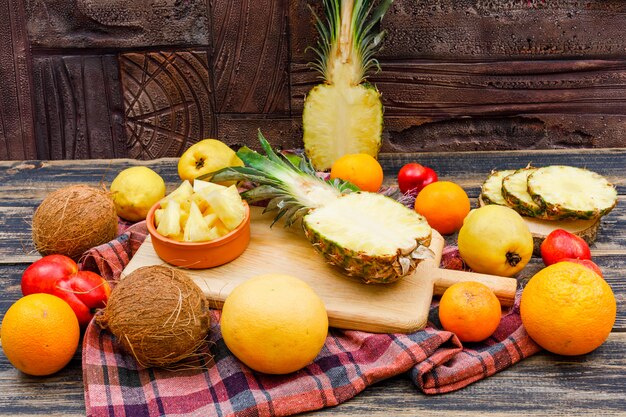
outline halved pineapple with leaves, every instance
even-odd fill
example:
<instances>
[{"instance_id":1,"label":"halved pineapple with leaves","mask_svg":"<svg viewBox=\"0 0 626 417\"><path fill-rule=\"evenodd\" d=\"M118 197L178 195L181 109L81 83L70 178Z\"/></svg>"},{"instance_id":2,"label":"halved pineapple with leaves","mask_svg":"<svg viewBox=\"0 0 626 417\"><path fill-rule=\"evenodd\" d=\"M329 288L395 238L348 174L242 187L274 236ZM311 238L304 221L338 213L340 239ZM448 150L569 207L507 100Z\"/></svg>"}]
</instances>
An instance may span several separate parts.
<instances>
[{"instance_id":1,"label":"halved pineapple with leaves","mask_svg":"<svg viewBox=\"0 0 626 417\"><path fill-rule=\"evenodd\" d=\"M528 192L536 203L545 206L547 215L551 218L558 219L574 218L579 219L593 219L601 217L611 211L617 203L617 189L602 176L594 172L581 168L556 165L536 169L528 178L527 186Z\"/></svg>"},{"instance_id":2,"label":"halved pineapple with leaves","mask_svg":"<svg viewBox=\"0 0 626 417\"><path fill-rule=\"evenodd\" d=\"M503 178L502 183L502 194L508 205L521 214L531 217L541 218L545 216L545 210L543 206L534 201L530 194L528 193L527 184L528 177L536 170L535 168L528 167L517 170L513 173Z\"/></svg>"},{"instance_id":3,"label":"halved pineapple with leaves","mask_svg":"<svg viewBox=\"0 0 626 417\"><path fill-rule=\"evenodd\" d=\"M393 0L384 0L373 10L373 0L324 0L324 9L327 18L323 21L315 14L316 24L320 37L317 47L313 48L317 56L317 61L311 65L322 74L325 83L315 86L306 96L303 112L304 149L316 170L329 170L334 161L345 154L364 153L376 157L381 146L383 121L383 108L379 92L374 86L364 83L368 70L379 65L373 56L380 48L384 34L377 27Z\"/></svg>"},{"instance_id":4,"label":"halved pineapple with leaves","mask_svg":"<svg viewBox=\"0 0 626 417\"><path fill-rule=\"evenodd\" d=\"M509 175L513 174L516 170L505 170L497 171L493 170L481 187L481 193L479 197L482 204L494 204L508 206L508 204L502 194L502 185L503 179Z\"/></svg>"},{"instance_id":5,"label":"halved pineapple with leaves","mask_svg":"<svg viewBox=\"0 0 626 417\"><path fill-rule=\"evenodd\" d=\"M324 181L317 176L315 170L307 159L303 158L297 168L285 156L275 153L259 131L259 139L267 156L263 156L245 146L236 153L246 166L226 168L213 174L213 181L248 180L260 185L243 193L242 197L251 202L270 199L266 211L278 210L275 221L284 217L287 227L301 219L305 234L316 250L324 256L326 261L343 269L347 275L358 277L366 283L390 283L410 274L421 260L432 257L432 252L427 247L430 243L432 230L423 216L390 198L376 193L360 192L351 184L340 180Z\"/></svg>"}]
</instances>

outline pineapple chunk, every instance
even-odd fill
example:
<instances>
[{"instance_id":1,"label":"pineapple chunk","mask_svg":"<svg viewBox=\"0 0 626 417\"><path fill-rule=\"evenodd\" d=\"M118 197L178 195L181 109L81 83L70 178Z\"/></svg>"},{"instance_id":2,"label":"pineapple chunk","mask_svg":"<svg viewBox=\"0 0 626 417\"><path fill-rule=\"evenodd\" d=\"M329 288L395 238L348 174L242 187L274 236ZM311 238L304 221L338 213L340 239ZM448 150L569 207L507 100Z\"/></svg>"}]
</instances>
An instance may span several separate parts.
<instances>
[{"instance_id":1,"label":"pineapple chunk","mask_svg":"<svg viewBox=\"0 0 626 417\"><path fill-rule=\"evenodd\" d=\"M245 211L241 197L238 192L236 186L233 185L223 190L217 190L207 194L205 198L214 210L218 217L229 231L234 230L243 220L245 216Z\"/></svg>"},{"instance_id":2,"label":"pineapple chunk","mask_svg":"<svg viewBox=\"0 0 626 417\"><path fill-rule=\"evenodd\" d=\"M155 222L155 226L156 224L157 228L160 223L164 210L165 209L162 208L155 210L154 216Z\"/></svg>"},{"instance_id":3,"label":"pineapple chunk","mask_svg":"<svg viewBox=\"0 0 626 417\"><path fill-rule=\"evenodd\" d=\"M206 211L209 206L209 205L205 198L204 199L200 193L194 192L191 197L190 202L193 201L198 207L203 214Z\"/></svg>"},{"instance_id":4,"label":"pineapple chunk","mask_svg":"<svg viewBox=\"0 0 626 417\"><path fill-rule=\"evenodd\" d=\"M190 199L194 191L191 184L188 180L184 180L180 186L166 197L166 199L172 199L178 201L181 205L185 200Z\"/></svg>"},{"instance_id":5,"label":"pineapple chunk","mask_svg":"<svg viewBox=\"0 0 626 417\"><path fill-rule=\"evenodd\" d=\"M229 233L230 233L230 230L226 227L222 221L218 219L215 223L214 227L217 231L217 232L220 237L224 236Z\"/></svg>"},{"instance_id":6,"label":"pineapple chunk","mask_svg":"<svg viewBox=\"0 0 626 417\"><path fill-rule=\"evenodd\" d=\"M192 242L207 241L213 239L209 227L204 220L201 211L193 201L191 204L188 218L185 224L183 240L187 242Z\"/></svg>"},{"instance_id":7,"label":"pineapple chunk","mask_svg":"<svg viewBox=\"0 0 626 417\"><path fill-rule=\"evenodd\" d=\"M210 213L205 215L204 214L203 218L208 227L213 227L215 226L217 222L222 222L218 219L217 214L213 213Z\"/></svg>"},{"instance_id":8,"label":"pineapple chunk","mask_svg":"<svg viewBox=\"0 0 626 417\"><path fill-rule=\"evenodd\" d=\"M180 204L175 200L170 200L163 212L159 223L157 227L157 232L162 235L167 237L177 235L181 232L180 217Z\"/></svg>"},{"instance_id":9,"label":"pineapple chunk","mask_svg":"<svg viewBox=\"0 0 626 417\"><path fill-rule=\"evenodd\" d=\"M196 193L200 192L201 190L205 190L209 192L217 190L226 188L225 186L217 184L207 181L196 179L194 182L193 187L193 191Z\"/></svg>"}]
</instances>

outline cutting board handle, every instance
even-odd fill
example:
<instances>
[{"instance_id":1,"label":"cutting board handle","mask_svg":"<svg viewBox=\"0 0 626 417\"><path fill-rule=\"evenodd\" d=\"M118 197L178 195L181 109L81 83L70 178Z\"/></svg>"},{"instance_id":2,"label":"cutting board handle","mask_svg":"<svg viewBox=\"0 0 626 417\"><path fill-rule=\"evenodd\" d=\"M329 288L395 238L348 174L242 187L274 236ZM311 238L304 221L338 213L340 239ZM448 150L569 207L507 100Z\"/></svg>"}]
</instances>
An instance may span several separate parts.
<instances>
[{"instance_id":1,"label":"cutting board handle","mask_svg":"<svg viewBox=\"0 0 626 417\"><path fill-rule=\"evenodd\" d=\"M509 278L498 276L463 271L444 269L438 269L434 278L434 286L433 293L436 295L442 295L447 288L458 282L469 281L476 281L484 284L492 290L500 301L502 306L512 306L514 302L517 288L517 280L514 278Z\"/></svg>"}]
</instances>

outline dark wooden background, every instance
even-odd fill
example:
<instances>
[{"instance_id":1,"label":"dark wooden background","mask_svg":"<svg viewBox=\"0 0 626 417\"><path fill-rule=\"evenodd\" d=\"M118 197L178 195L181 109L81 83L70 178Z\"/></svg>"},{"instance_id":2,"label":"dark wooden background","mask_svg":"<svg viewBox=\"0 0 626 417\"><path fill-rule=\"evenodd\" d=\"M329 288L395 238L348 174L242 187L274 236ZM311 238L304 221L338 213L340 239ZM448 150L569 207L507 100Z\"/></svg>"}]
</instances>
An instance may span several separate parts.
<instances>
[{"instance_id":1,"label":"dark wooden background","mask_svg":"<svg viewBox=\"0 0 626 417\"><path fill-rule=\"evenodd\" d=\"M295 1L275 0L1 0L0 9L0 159L154 158L180 155L193 141L214 136L233 146L256 143L255 131L259 126L275 145L301 147L301 113L304 95L318 80L306 64L312 57L305 49L317 39L307 4L319 8L320 0ZM568 148L626 147L626 15L626 1L520 0L495 1L487 0L395 0L382 25L389 33L379 57L383 71L371 77L383 95L385 110L384 152Z\"/></svg>"}]
</instances>

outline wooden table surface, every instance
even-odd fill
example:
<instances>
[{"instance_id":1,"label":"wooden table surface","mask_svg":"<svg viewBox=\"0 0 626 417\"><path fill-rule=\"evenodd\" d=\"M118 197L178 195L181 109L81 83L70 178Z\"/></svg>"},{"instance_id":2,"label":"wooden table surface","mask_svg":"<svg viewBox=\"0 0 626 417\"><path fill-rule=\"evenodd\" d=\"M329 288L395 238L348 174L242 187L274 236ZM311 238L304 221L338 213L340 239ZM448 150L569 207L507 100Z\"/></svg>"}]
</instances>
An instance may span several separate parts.
<instances>
[{"instance_id":1,"label":"wooden table surface","mask_svg":"<svg viewBox=\"0 0 626 417\"><path fill-rule=\"evenodd\" d=\"M586 167L605 176L618 187L619 199L617 207L603 219L596 243L591 247L594 260L603 270L605 278L612 287L617 299L617 319L612 332L605 344L590 354L576 357L564 357L542 352L495 375L456 392L437 396L427 396L419 392L405 375L377 383L344 404L305 415L376 416L450 415L626 415L626 149L604 149L600 150L569 150L410 154L385 154L380 156L388 183L392 183L398 170L404 163L416 160L435 169L441 180L454 180L467 191L475 205L480 185L491 169L509 169L523 167L530 161L536 166L563 164ZM176 159L163 159L146 162L122 160L60 161L56 162L26 161L0 162L0 320L12 303L21 296L20 285L21 274L28 265L40 257L32 248L30 222L34 210L47 193L62 186L76 183L109 184L121 169L140 164L150 166L163 176L170 192L177 184ZM51 377L32 377L22 374L12 367L4 355L0 353L0 415L85 415L80 354L80 350L67 367ZM542 267L541 260L534 258L518 277L523 282Z\"/></svg>"}]
</instances>

